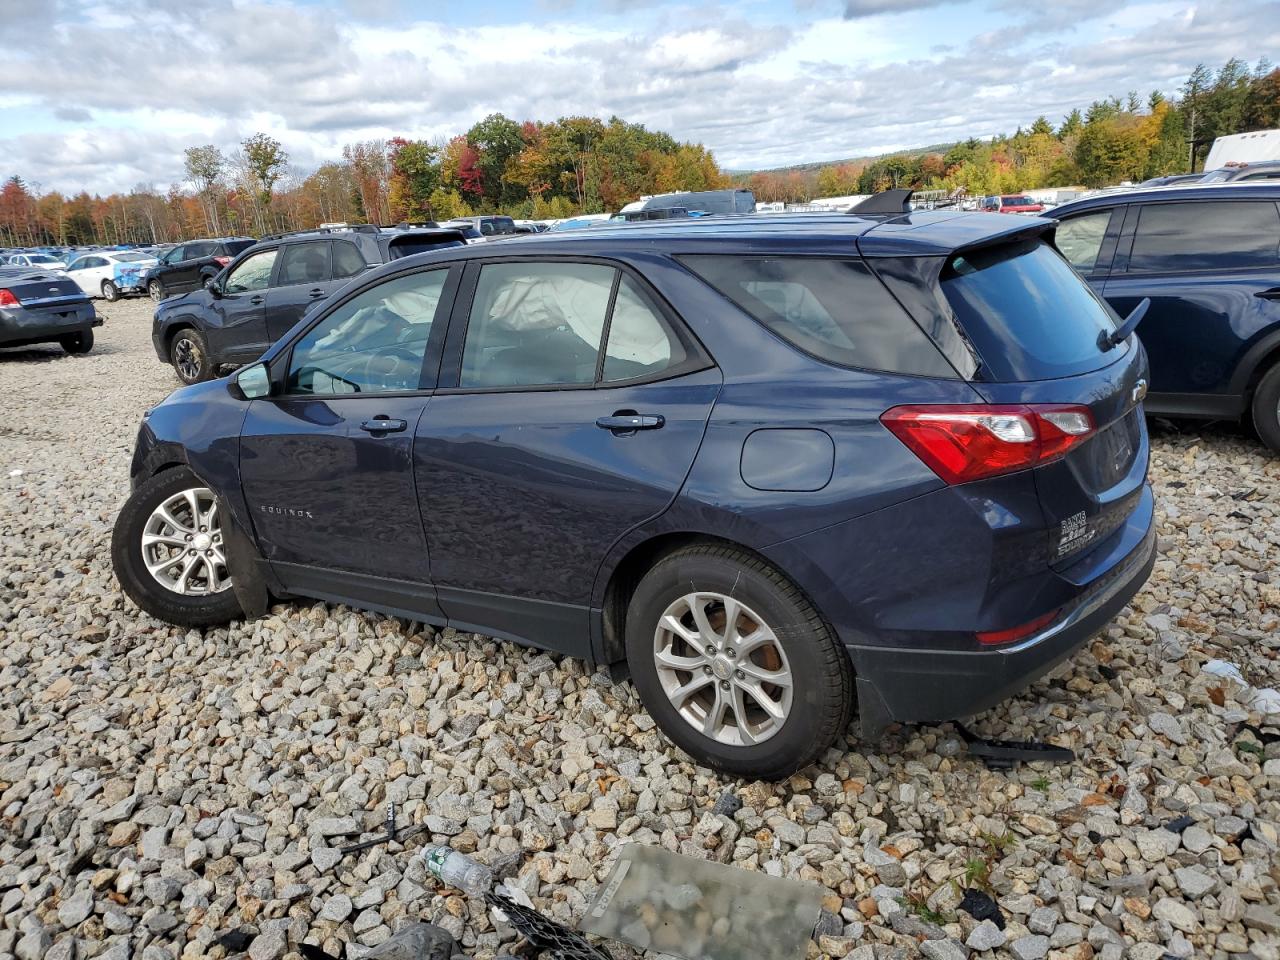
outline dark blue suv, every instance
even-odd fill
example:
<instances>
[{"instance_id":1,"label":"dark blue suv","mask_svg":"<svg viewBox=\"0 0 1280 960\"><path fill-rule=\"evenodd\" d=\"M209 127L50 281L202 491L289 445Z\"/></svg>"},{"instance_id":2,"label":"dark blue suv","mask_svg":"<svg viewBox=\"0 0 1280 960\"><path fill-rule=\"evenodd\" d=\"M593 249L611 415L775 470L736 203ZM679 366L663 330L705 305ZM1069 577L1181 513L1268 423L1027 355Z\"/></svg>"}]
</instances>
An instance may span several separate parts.
<instances>
[{"instance_id":1,"label":"dark blue suv","mask_svg":"<svg viewBox=\"0 0 1280 960\"><path fill-rule=\"evenodd\" d=\"M1052 221L956 212L670 221L508 240L407 257L355 278L234 377L181 388L144 417L132 466L134 491L116 522L112 560L125 591L150 614L193 627L261 615L273 598L315 597L545 648L628 670L648 708L670 738L706 765L745 776L778 778L819 758L857 712L861 733L875 736L891 721L945 721L991 707L1070 654L1132 598L1152 569L1154 544L1144 419L1146 355L1047 240Z\"/></svg>"},{"instance_id":2,"label":"dark blue suv","mask_svg":"<svg viewBox=\"0 0 1280 960\"><path fill-rule=\"evenodd\" d=\"M1274 451L1280 452L1280 183L1190 185L1098 195L1058 207L1050 215L1060 220L1056 244L1099 294L1122 316L1147 297L1152 304L1137 330L1151 361L1151 391L1146 402L1147 412L1174 416L1251 421L1261 438Z\"/></svg>"}]
</instances>

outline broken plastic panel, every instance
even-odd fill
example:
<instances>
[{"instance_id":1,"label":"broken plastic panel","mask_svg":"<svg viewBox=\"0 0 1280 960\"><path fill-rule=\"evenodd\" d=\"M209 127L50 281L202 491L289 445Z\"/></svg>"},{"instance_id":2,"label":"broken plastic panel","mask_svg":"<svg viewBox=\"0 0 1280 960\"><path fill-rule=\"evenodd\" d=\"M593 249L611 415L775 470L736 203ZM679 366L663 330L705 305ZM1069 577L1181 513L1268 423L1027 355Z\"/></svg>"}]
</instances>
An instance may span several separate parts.
<instances>
[{"instance_id":1,"label":"broken plastic panel","mask_svg":"<svg viewBox=\"0 0 1280 960\"><path fill-rule=\"evenodd\" d=\"M820 887L679 855L661 848L628 844L622 848L610 876L600 888L580 926L585 931L630 944L642 950L653 950L693 960L794 960L805 957L807 944L820 914L822 891Z\"/></svg>"}]
</instances>

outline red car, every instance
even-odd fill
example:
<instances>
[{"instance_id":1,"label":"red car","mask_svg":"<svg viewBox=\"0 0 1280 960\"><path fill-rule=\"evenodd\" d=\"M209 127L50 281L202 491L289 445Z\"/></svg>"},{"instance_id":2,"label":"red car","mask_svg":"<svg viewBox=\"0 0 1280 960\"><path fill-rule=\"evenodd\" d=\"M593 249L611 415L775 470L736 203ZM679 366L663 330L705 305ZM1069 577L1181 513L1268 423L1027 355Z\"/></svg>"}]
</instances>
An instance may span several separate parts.
<instances>
[{"instance_id":1,"label":"red car","mask_svg":"<svg viewBox=\"0 0 1280 960\"><path fill-rule=\"evenodd\" d=\"M1042 212L1044 208L1043 204L1026 195L1003 195L984 197L979 209L985 212L1014 213L1032 214Z\"/></svg>"}]
</instances>

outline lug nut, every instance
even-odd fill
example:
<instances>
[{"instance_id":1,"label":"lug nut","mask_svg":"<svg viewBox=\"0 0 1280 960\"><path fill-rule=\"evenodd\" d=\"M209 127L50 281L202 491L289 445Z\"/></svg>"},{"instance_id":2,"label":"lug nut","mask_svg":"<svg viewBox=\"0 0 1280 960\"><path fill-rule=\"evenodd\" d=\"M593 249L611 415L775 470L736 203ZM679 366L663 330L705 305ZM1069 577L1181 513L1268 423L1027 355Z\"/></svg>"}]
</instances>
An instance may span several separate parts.
<instances>
[{"instance_id":1,"label":"lug nut","mask_svg":"<svg viewBox=\"0 0 1280 960\"><path fill-rule=\"evenodd\" d=\"M194 535L188 534L186 535L185 536L185 540L188 542L192 541Z\"/></svg>"},{"instance_id":2,"label":"lug nut","mask_svg":"<svg viewBox=\"0 0 1280 960\"><path fill-rule=\"evenodd\" d=\"M710 676L712 672L710 666L704 666L703 669L704 674Z\"/></svg>"},{"instance_id":3,"label":"lug nut","mask_svg":"<svg viewBox=\"0 0 1280 960\"><path fill-rule=\"evenodd\" d=\"M732 659L736 656L736 651L732 648L726 649L726 656Z\"/></svg>"},{"instance_id":4,"label":"lug nut","mask_svg":"<svg viewBox=\"0 0 1280 960\"><path fill-rule=\"evenodd\" d=\"M706 646L704 651L706 655L710 656L714 656L716 652L714 647L710 645Z\"/></svg>"},{"instance_id":5,"label":"lug nut","mask_svg":"<svg viewBox=\"0 0 1280 960\"><path fill-rule=\"evenodd\" d=\"M735 671L735 677L740 680L745 679L745 674L742 670Z\"/></svg>"},{"instance_id":6,"label":"lug nut","mask_svg":"<svg viewBox=\"0 0 1280 960\"><path fill-rule=\"evenodd\" d=\"M728 690L730 687L729 681L725 680L720 681L720 686L722 690Z\"/></svg>"}]
</instances>

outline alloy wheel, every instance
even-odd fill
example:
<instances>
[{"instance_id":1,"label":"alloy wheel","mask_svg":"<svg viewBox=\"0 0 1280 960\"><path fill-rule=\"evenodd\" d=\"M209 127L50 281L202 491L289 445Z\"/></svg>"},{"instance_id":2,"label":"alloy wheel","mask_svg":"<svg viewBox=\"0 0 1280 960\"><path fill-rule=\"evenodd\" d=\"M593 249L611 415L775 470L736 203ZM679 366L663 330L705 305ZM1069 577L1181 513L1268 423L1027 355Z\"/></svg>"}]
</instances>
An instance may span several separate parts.
<instances>
[{"instance_id":1,"label":"alloy wheel","mask_svg":"<svg viewBox=\"0 0 1280 960\"><path fill-rule=\"evenodd\" d=\"M181 335L174 344L174 362L183 380L191 384L198 380L202 371L204 360L202 353L198 345L191 338Z\"/></svg>"},{"instance_id":2,"label":"alloy wheel","mask_svg":"<svg viewBox=\"0 0 1280 960\"><path fill-rule=\"evenodd\" d=\"M158 280L153 280L147 285L148 294L153 301L158 302L163 299L163 290Z\"/></svg>"},{"instance_id":3,"label":"alloy wheel","mask_svg":"<svg viewBox=\"0 0 1280 960\"><path fill-rule=\"evenodd\" d=\"M151 514L143 528L141 543L143 561L149 573L163 588L184 596L205 596L220 593L232 587L225 555L217 503L211 490L201 486L180 491L164 500Z\"/></svg>"},{"instance_id":4,"label":"alloy wheel","mask_svg":"<svg viewBox=\"0 0 1280 960\"><path fill-rule=\"evenodd\" d=\"M681 717L704 736L730 746L750 746L764 742L779 732L790 714L794 684L786 653L775 632L758 614L734 598L714 591L687 594L672 602L660 618L654 636L653 657L662 689Z\"/></svg>"}]
</instances>

